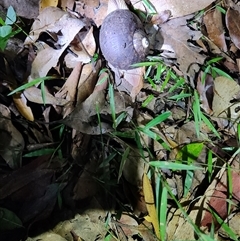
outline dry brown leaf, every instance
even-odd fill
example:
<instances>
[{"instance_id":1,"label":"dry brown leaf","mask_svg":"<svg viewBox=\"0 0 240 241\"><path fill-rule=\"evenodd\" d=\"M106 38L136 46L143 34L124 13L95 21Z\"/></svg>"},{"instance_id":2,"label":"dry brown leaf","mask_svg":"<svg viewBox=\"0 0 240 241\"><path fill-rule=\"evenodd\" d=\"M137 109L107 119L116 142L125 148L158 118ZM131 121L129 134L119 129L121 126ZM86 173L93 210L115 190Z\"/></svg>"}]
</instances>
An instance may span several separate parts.
<instances>
[{"instance_id":1,"label":"dry brown leaf","mask_svg":"<svg viewBox=\"0 0 240 241\"><path fill-rule=\"evenodd\" d=\"M96 44L95 39L93 35L93 27L91 27L88 32L84 39L82 40L82 44L83 44L85 49L90 56L93 56L95 54L96 50Z\"/></svg>"},{"instance_id":2,"label":"dry brown leaf","mask_svg":"<svg viewBox=\"0 0 240 241\"><path fill-rule=\"evenodd\" d=\"M40 89L34 86L33 87L27 88L23 93L26 98L30 101L34 103L42 104L44 103L43 101L42 94ZM67 100L59 97L55 97L49 93L50 92L45 91L45 104L57 105L62 106L64 105L69 101Z\"/></svg>"},{"instance_id":3,"label":"dry brown leaf","mask_svg":"<svg viewBox=\"0 0 240 241\"><path fill-rule=\"evenodd\" d=\"M14 94L13 96L13 100L16 107L20 113L23 117L30 121L33 121L34 119L34 118L31 108L27 106L26 101L26 100L23 94Z\"/></svg>"},{"instance_id":4,"label":"dry brown leaf","mask_svg":"<svg viewBox=\"0 0 240 241\"><path fill-rule=\"evenodd\" d=\"M206 13L203 18L203 21L206 27L207 33L210 40L222 50L226 52L227 50L227 48L225 38L224 29L222 21L222 13L216 8L213 9L213 10L206 12Z\"/></svg>"},{"instance_id":5,"label":"dry brown leaf","mask_svg":"<svg viewBox=\"0 0 240 241\"><path fill-rule=\"evenodd\" d=\"M206 210L209 208L209 203L214 203L213 205L219 213L221 215L226 213L227 207L226 196L222 200L222 192L220 198L213 196L216 194L219 196L219 191L218 193L214 193L219 187L224 193L224 189L221 189L224 183L226 191L226 165L224 165L219 172L215 178L207 189L204 194L197 203L196 202L192 208L191 206L191 210L192 211L188 210L189 214L189 218L193 221L193 223L199 227L206 233L209 233L205 226L211 222L212 222L212 218ZM181 211L182 210L177 210L173 217L168 224L168 228L171 232L171 240L195 240L195 236L194 229L188 220L184 216ZM239 185L236 185L239 181L239 174L236 174L238 177L233 177L233 181L235 185L233 192L239 201L240 194L239 191ZM228 163L234 170L239 170L239 166L238 161L231 158ZM181 200L183 204L189 198L185 198L187 199ZM219 240L216 236L214 240ZM224 214L222 217L224 218Z\"/></svg>"},{"instance_id":6,"label":"dry brown leaf","mask_svg":"<svg viewBox=\"0 0 240 241\"><path fill-rule=\"evenodd\" d=\"M65 57L64 59L68 68L74 68L77 62L89 63L90 62L92 57L96 51L96 44L95 39L93 35L93 27L91 27L84 38L81 43L74 44L72 43L70 47L70 48L74 53L77 56L73 56L72 53L68 53ZM80 38L78 38L77 41L78 43L80 40Z\"/></svg>"},{"instance_id":7,"label":"dry brown leaf","mask_svg":"<svg viewBox=\"0 0 240 241\"><path fill-rule=\"evenodd\" d=\"M77 63L70 75L63 86L62 87L55 95L56 98L63 98L68 101L68 104L64 107L62 112L63 118L65 117L73 111L75 104L75 100L77 91L77 87L82 68L82 63L80 62L78 63Z\"/></svg>"},{"instance_id":8,"label":"dry brown leaf","mask_svg":"<svg viewBox=\"0 0 240 241\"><path fill-rule=\"evenodd\" d=\"M92 1L86 0L82 0L80 1L76 1L76 6L75 11L79 13L83 16L85 16L90 19L92 19L95 23L98 28L102 23L107 14L108 2L108 0L100 0L102 1L96 0L90 0Z\"/></svg>"},{"instance_id":9,"label":"dry brown leaf","mask_svg":"<svg viewBox=\"0 0 240 241\"><path fill-rule=\"evenodd\" d=\"M206 113L211 114L212 114L212 110L211 105L212 107L213 91L213 85L214 85L212 76L211 75L207 75L205 80L203 83L202 78L202 71L201 71L198 76L197 81L197 87L196 87L199 94L200 100L201 102L201 106Z\"/></svg>"},{"instance_id":10,"label":"dry brown leaf","mask_svg":"<svg viewBox=\"0 0 240 241\"><path fill-rule=\"evenodd\" d=\"M240 31L239 26L240 18L240 14L238 10L234 10L230 8L227 10L226 17L226 25L228 29L229 33L230 36L232 41L239 50L240 48Z\"/></svg>"},{"instance_id":11,"label":"dry brown leaf","mask_svg":"<svg viewBox=\"0 0 240 241\"><path fill-rule=\"evenodd\" d=\"M148 212L149 218L146 219L151 222L153 225L156 236L160 239L160 226L158 221L157 212L156 210L154 198L153 191L150 181L146 174L144 172L143 179L143 189L144 197Z\"/></svg>"},{"instance_id":12,"label":"dry brown leaf","mask_svg":"<svg viewBox=\"0 0 240 241\"><path fill-rule=\"evenodd\" d=\"M2 140L0 146L0 153L1 157L5 160L9 167L13 169L18 168L21 166L22 158L22 154L24 146L24 140L21 134L13 125L10 118L11 118L11 114L8 108L0 103L0 140Z\"/></svg>"},{"instance_id":13,"label":"dry brown leaf","mask_svg":"<svg viewBox=\"0 0 240 241\"><path fill-rule=\"evenodd\" d=\"M240 87L235 81L222 76L218 77L214 80L214 93L212 105L213 114L213 118L217 121L220 128L224 128L228 126L232 127L232 123L239 117L239 113L237 110L239 107L239 103L237 103L231 102L235 99L239 99Z\"/></svg>"},{"instance_id":14,"label":"dry brown leaf","mask_svg":"<svg viewBox=\"0 0 240 241\"><path fill-rule=\"evenodd\" d=\"M69 76L64 84L61 89L57 92L55 96L58 97L65 98L66 100L74 102L77 90L77 87L79 80L82 68L82 63L80 62L76 64L76 65Z\"/></svg>"},{"instance_id":15,"label":"dry brown leaf","mask_svg":"<svg viewBox=\"0 0 240 241\"><path fill-rule=\"evenodd\" d=\"M206 57L200 53L201 49L200 47L191 45L190 40L198 40L201 36L201 32L197 31L190 30L190 29L187 25L187 20L192 17L190 16L180 18L171 20L161 25L161 33L164 40L162 51L168 46L167 53L171 48L174 50L175 58L177 58L177 62L179 63L179 68L183 73L184 75L188 75L191 79L199 69L198 64L203 64Z\"/></svg>"},{"instance_id":16,"label":"dry brown leaf","mask_svg":"<svg viewBox=\"0 0 240 241\"><path fill-rule=\"evenodd\" d=\"M129 153L128 157L125 162L123 169L123 175L126 180L131 184L134 186L138 187L142 187L142 178L144 173L144 169L146 165L149 165L147 163L141 156L138 149L134 149L133 147ZM147 160L148 157L148 154L149 153L145 152L143 153Z\"/></svg>"},{"instance_id":17,"label":"dry brown leaf","mask_svg":"<svg viewBox=\"0 0 240 241\"><path fill-rule=\"evenodd\" d=\"M105 91L96 91L91 94L84 102L77 105L71 114L61 121L63 123L75 129L80 131L80 132L92 135L97 135L102 133L106 133L112 130L112 125L107 122L102 121L100 127L97 117L97 113L110 117L111 113L110 103L106 102ZM130 103L128 99L129 97L121 93L115 92L115 113L118 114L122 112L127 111L132 112L132 107L130 107Z\"/></svg>"},{"instance_id":18,"label":"dry brown leaf","mask_svg":"<svg viewBox=\"0 0 240 241\"><path fill-rule=\"evenodd\" d=\"M150 1L152 5L156 10L158 14L159 13L165 10L170 10L173 17L174 18L180 17L196 12L205 8L213 2L215 1L211 0L202 0L200 1L196 0L192 0L190 5L189 0L160 0L162 1L156 0L152 0ZM146 11L146 7L144 6L143 1L135 0L131 0L131 2L135 8L139 9L145 12Z\"/></svg>"},{"instance_id":19,"label":"dry brown leaf","mask_svg":"<svg viewBox=\"0 0 240 241\"><path fill-rule=\"evenodd\" d=\"M55 33L57 37L57 43L60 47L59 49L55 49L46 44L40 43L45 47L40 49L37 55L32 64L31 74L29 80L41 77L45 77L50 69L57 66L59 58L66 49L70 44L76 35L85 25L81 20L73 18L67 13L56 8L52 7L48 7L43 10L35 21L32 26L32 30L29 35L24 44L31 44L35 42L38 38L40 33L46 31L50 33ZM67 54L66 59L68 58L69 63L78 62L83 62L85 63L90 62L90 56L82 49L81 54L79 52L77 57L72 54Z\"/></svg>"},{"instance_id":20,"label":"dry brown leaf","mask_svg":"<svg viewBox=\"0 0 240 241\"><path fill-rule=\"evenodd\" d=\"M39 4L39 9L40 11L45 8L51 6L56 7L58 4L58 0L41 0Z\"/></svg>"},{"instance_id":21,"label":"dry brown leaf","mask_svg":"<svg viewBox=\"0 0 240 241\"><path fill-rule=\"evenodd\" d=\"M238 170L239 170L239 165L238 161L235 160L231 165L232 171L230 171L231 173L231 178L229 181L227 175L226 165L223 166L223 173L221 177L220 177L216 186L208 201L208 206L217 212L217 213L224 221L233 210L237 208L232 205L231 204L230 213L228 213L228 209L227 200L229 197L228 191L229 189L228 184L228 180L232 185L232 199L231 201L237 205L239 204L240 200L240 189L239 185L240 181L240 174ZM212 214L208 211L206 211L201 222L201 226L208 227L209 231L213 222L215 227L217 230L220 226L212 216Z\"/></svg>"},{"instance_id":22,"label":"dry brown leaf","mask_svg":"<svg viewBox=\"0 0 240 241\"><path fill-rule=\"evenodd\" d=\"M95 64L91 63L84 65L83 68L78 85L77 90L78 90L77 95L77 103L79 104L85 100L93 91L95 87L97 81L99 70L100 72L101 64L101 60L98 60Z\"/></svg>"},{"instance_id":23,"label":"dry brown leaf","mask_svg":"<svg viewBox=\"0 0 240 241\"><path fill-rule=\"evenodd\" d=\"M144 83L143 77L145 70L145 68L143 67L127 70L121 70L114 68L111 66L112 69L115 73L115 82L118 90L121 91L127 92L131 96L133 101L134 101L137 94L139 93L143 86L143 81Z\"/></svg>"}]
</instances>

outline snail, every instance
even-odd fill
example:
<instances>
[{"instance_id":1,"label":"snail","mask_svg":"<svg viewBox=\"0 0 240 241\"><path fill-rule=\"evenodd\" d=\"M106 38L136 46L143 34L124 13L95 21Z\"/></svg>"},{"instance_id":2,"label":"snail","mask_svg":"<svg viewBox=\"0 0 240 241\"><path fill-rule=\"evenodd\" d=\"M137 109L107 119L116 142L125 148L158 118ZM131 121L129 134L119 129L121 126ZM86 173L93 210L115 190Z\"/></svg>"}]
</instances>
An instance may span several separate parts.
<instances>
[{"instance_id":1,"label":"snail","mask_svg":"<svg viewBox=\"0 0 240 241\"><path fill-rule=\"evenodd\" d=\"M100 47L104 57L113 67L125 70L130 69L132 64L142 62L145 58L148 53L149 49L149 41L145 32L142 24L139 18L133 13L127 9L118 9L108 14L104 20L100 30L100 34L99 39L100 43Z\"/></svg>"}]
</instances>

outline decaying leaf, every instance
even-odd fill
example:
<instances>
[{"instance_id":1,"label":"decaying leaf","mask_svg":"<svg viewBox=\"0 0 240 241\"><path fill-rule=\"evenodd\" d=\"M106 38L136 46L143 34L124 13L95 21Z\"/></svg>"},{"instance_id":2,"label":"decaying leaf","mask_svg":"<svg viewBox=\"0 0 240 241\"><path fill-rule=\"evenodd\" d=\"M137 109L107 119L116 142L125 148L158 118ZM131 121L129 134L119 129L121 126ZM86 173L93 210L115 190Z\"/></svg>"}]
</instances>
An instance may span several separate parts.
<instances>
[{"instance_id":1,"label":"decaying leaf","mask_svg":"<svg viewBox=\"0 0 240 241\"><path fill-rule=\"evenodd\" d=\"M154 198L153 191L150 181L145 173L144 172L143 179L143 189L144 197L146 204L148 212L149 217L147 218L153 225L156 236L160 239L160 235L159 224L156 210Z\"/></svg>"},{"instance_id":2,"label":"decaying leaf","mask_svg":"<svg viewBox=\"0 0 240 241\"><path fill-rule=\"evenodd\" d=\"M94 91L85 101L81 103L76 106L72 113L71 113L64 119L61 122L83 133L92 135L96 135L109 132L112 130L112 125L107 122L109 121L104 121L105 118L111 120L111 110L109 102L106 101L105 90L98 91ZM115 101L117 102L115 106L115 113L118 114L125 111L129 111L133 110L127 97L124 93L119 93L115 92ZM96 114L100 114L103 118L100 124Z\"/></svg>"},{"instance_id":3,"label":"decaying leaf","mask_svg":"<svg viewBox=\"0 0 240 241\"><path fill-rule=\"evenodd\" d=\"M40 11L45 8L51 6L56 7L58 3L58 0L41 0L39 4Z\"/></svg>"},{"instance_id":4,"label":"decaying leaf","mask_svg":"<svg viewBox=\"0 0 240 241\"><path fill-rule=\"evenodd\" d=\"M48 7L43 10L35 21L32 26L32 30L28 38L26 39L25 44L31 44L36 42L42 32L54 34L55 38L55 48L47 44L44 44L44 48L40 49L37 55L32 64L31 76L30 76L29 80L37 78L46 76L49 70L57 66L60 57L66 49L67 49L74 38L85 25L81 20L72 17L67 13L59 9L52 7ZM81 51L78 51L77 56L73 54L66 54L67 61L76 62L83 62L85 63L90 62L90 58L88 54L82 49Z\"/></svg>"},{"instance_id":5,"label":"decaying leaf","mask_svg":"<svg viewBox=\"0 0 240 241\"><path fill-rule=\"evenodd\" d=\"M201 106L207 114L212 114L212 107L213 93L213 89L214 81L212 76L210 75L206 75L206 78L204 82L202 81L202 77L203 73L201 72L200 72L197 79L197 85L196 87L199 94L200 99L201 103Z\"/></svg>"},{"instance_id":6,"label":"decaying leaf","mask_svg":"<svg viewBox=\"0 0 240 241\"><path fill-rule=\"evenodd\" d=\"M235 10L230 8L227 10L226 17L226 23L229 33L230 36L232 41L239 50L240 48L240 32L239 28L240 14L238 10Z\"/></svg>"},{"instance_id":7,"label":"decaying leaf","mask_svg":"<svg viewBox=\"0 0 240 241\"><path fill-rule=\"evenodd\" d=\"M77 88L77 103L79 104L85 100L88 96L90 96L94 89L98 78L98 74L100 70L101 66L101 60L99 60L95 63L91 63L84 65L81 74Z\"/></svg>"},{"instance_id":8,"label":"decaying leaf","mask_svg":"<svg viewBox=\"0 0 240 241\"><path fill-rule=\"evenodd\" d=\"M224 29L222 19L222 13L216 8L213 9L213 10L206 12L206 13L203 18L204 23L206 27L208 36L210 40L222 50L226 52L227 51L227 47L225 39Z\"/></svg>"},{"instance_id":9,"label":"decaying leaf","mask_svg":"<svg viewBox=\"0 0 240 241\"><path fill-rule=\"evenodd\" d=\"M115 73L115 80L117 87L119 91L123 91L127 92L131 96L134 101L136 96L139 93L143 86L143 77L145 70L145 68L143 67L138 68L129 70L126 71L117 69L112 67L112 69Z\"/></svg>"},{"instance_id":10,"label":"decaying leaf","mask_svg":"<svg viewBox=\"0 0 240 241\"><path fill-rule=\"evenodd\" d=\"M83 0L81 1L76 1L76 6L75 11L81 14L81 15L85 15L88 18L93 20L97 27L99 27L102 23L107 14L108 2L108 0L100 0L102 1L96 0L90 0L92 1L87 0Z\"/></svg>"},{"instance_id":11,"label":"decaying leaf","mask_svg":"<svg viewBox=\"0 0 240 241\"><path fill-rule=\"evenodd\" d=\"M213 118L217 121L220 128L224 128L229 125L229 129L233 127L233 125L236 125L235 120L239 117L239 113L238 108L239 108L239 104L237 100L239 99L240 87L234 80L229 79L225 77L219 76L221 77L217 77L214 81L214 93L212 105L213 114Z\"/></svg>"},{"instance_id":12,"label":"decaying leaf","mask_svg":"<svg viewBox=\"0 0 240 241\"><path fill-rule=\"evenodd\" d=\"M170 10L173 17L174 18L182 17L183 16L188 15L197 11L201 10L205 8L213 2L213 0L204 0L200 1L196 0L191 1L190 5L188 0L162 0L160 1L156 0L152 0L150 1L152 5L156 10L157 13L161 12L165 10ZM146 7L143 2L144 1L135 0L131 0L131 2L135 8L140 9L143 11L146 11Z\"/></svg>"},{"instance_id":13,"label":"decaying leaf","mask_svg":"<svg viewBox=\"0 0 240 241\"><path fill-rule=\"evenodd\" d=\"M210 205L223 220L228 216L228 211L227 200L228 196L227 175L227 170L225 164L214 179L198 202L195 203L188 212L189 214L188 216L191 221L192 222L199 227L207 234L213 221L215 225L216 230L220 227L208 210ZM195 236L194 229L191 224L189 220L187 220L181 210L178 210L168 225L170 227L174 227L174 224L172 222L176 221L177 225L175 225L175 231L170 231L174 233L171 237L172 240L195 240ZM238 203L240 198L239 185L236 184L239 182L239 171L238 173L239 164L237 160L233 158L231 158L228 163L232 170L233 197L232 200L234 203ZM185 210L188 207L184 207ZM182 231L184 228L185 232ZM184 203L184 200L181 201Z\"/></svg>"},{"instance_id":14,"label":"decaying leaf","mask_svg":"<svg viewBox=\"0 0 240 241\"><path fill-rule=\"evenodd\" d=\"M25 117L27 120L32 121L34 120L34 117L32 111L30 107L28 107L26 101L27 103L25 96L22 94L14 94L13 96L13 100L15 104L16 107L23 117Z\"/></svg>"},{"instance_id":15,"label":"decaying leaf","mask_svg":"<svg viewBox=\"0 0 240 241\"><path fill-rule=\"evenodd\" d=\"M21 166L22 164L22 154L24 146L24 140L21 134L14 126L11 121L11 115L9 109L5 106L1 104L0 105L0 138L1 142L0 147L0 154L2 158L6 161L10 168L15 169Z\"/></svg>"},{"instance_id":16,"label":"decaying leaf","mask_svg":"<svg viewBox=\"0 0 240 241\"><path fill-rule=\"evenodd\" d=\"M164 41L162 48L163 51L166 47L166 46L170 46L173 50L178 63L179 63L179 68L183 73L185 75L190 76L191 79L199 69L198 64L203 64L206 57L200 52L201 48L197 46L193 46L190 42L192 40L198 40L201 36L201 31L195 31L191 30L187 25L187 20L192 16L187 16L177 19L173 19L161 25L161 33Z\"/></svg>"},{"instance_id":17,"label":"decaying leaf","mask_svg":"<svg viewBox=\"0 0 240 241\"><path fill-rule=\"evenodd\" d=\"M42 96L41 90L38 88L34 86L29 88L28 88L23 92L25 97L30 101L34 103L43 104L44 102ZM65 105L68 101L68 100L61 98L55 97L45 90L44 89L45 93L45 104L57 105L61 106Z\"/></svg>"}]
</instances>

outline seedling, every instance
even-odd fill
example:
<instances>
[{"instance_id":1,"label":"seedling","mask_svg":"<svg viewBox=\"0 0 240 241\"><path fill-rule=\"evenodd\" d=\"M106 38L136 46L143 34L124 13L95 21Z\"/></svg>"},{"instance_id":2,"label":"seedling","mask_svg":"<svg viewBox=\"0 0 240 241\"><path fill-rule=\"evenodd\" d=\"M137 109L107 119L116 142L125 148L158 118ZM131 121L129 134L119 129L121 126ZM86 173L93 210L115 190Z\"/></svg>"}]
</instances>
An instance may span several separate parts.
<instances>
[{"instance_id":1,"label":"seedling","mask_svg":"<svg viewBox=\"0 0 240 241\"><path fill-rule=\"evenodd\" d=\"M6 19L4 21L0 16L0 50L3 51L6 47L8 40L12 37L19 33L22 30L18 27L16 31L15 29L14 31L13 26L17 19L16 14L12 6L10 6L7 11Z\"/></svg>"}]
</instances>

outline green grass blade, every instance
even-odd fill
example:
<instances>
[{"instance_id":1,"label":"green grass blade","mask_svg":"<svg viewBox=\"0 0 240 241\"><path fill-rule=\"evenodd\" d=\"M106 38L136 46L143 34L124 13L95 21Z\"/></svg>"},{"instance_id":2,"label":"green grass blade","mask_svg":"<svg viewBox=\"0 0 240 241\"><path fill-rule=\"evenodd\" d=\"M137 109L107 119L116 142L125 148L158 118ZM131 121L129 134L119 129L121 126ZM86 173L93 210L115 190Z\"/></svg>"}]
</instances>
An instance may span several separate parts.
<instances>
[{"instance_id":1,"label":"green grass blade","mask_svg":"<svg viewBox=\"0 0 240 241\"><path fill-rule=\"evenodd\" d=\"M210 120L201 112L200 113L200 117L202 120L214 134L220 139L221 138L218 132L215 128L211 122L212 121L208 121Z\"/></svg>"},{"instance_id":2,"label":"green grass blade","mask_svg":"<svg viewBox=\"0 0 240 241\"><path fill-rule=\"evenodd\" d=\"M122 158L120 164L118 176L117 182L119 183L119 181L122 175L123 169L125 164L130 151L130 147L127 147L127 148L124 152L122 156Z\"/></svg>"},{"instance_id":3,"label":"green grass blade","mask_svg":"<svg viewBox=\"0 0 240 241\"><path fill-rule=\"evenodd\" d=\"M160 226L160 230L161 240L164 241L165 241L167 237L166 236L167 219L167 196L168 192L166 187L164 186L162 190L161 198L160 211L160 223L159 221Z\"/></svg>"},{"instance_id":4,"label":"green grass blade","mask_svg":"<svg viewBox=\"0 0 240 241\"><path fill-rule=\"evenodd\" d=\"M195 124L195 127L196 133L199 138L200 135L200 130L201 118L201 114L199 98L196 89L194 92L193 112Z\"/></svg>"},{"instance_id":5,"label":"green grass blade","mask_svg":"<svg viewBox=\"0 0 240 241\"><path fill-rule=\"evenodd\" d=\"M114 91L113 85L110 82L109 86L109 90L108 94L109 92L110 106L111 112L113 123L113 127L115 131L116 127L116 117L115 106Z\"/></svg>"},{"instance_id":6,"label":"green grass blade","mask_svg":"<svg viewBox=\"0 0 240 241\"><path fill-rule=\"evenodd\" d=\"M197 166L184 164L181 163L177 163L169 161L151 161L149 164L154 167L165 169L180 170L205 170L202 168Z\"/></svg>"},{"instance_id":7,"label":"green grass blade","mask_svg":"<svg viewBox=\"0 0 240 241\"><path fill-rule=\"evenodd\" d=\"M47 77L43 77L32 80L32 81L25 84L17 88L9 93L8 96L11 95L16 94L14 93L19 92L28 88L39 84L43 81L48 80L56 79L56 77L48 76Z\"/></svg>"},{"instance_id":8,"label":"green grass blade","mask_svg":"<svg viewBox=\"0 0 240 241\"><path fill-rule=\"evenodd\" d=\"M142 103L142 107L144 107L148 106L149 103L154 99L154 95L150 94L144 102Z\"/></svg>"},{"instance_id":9,"label":"green grass blade","mask_svg":"<svg viewBox=\"0 0 240 241\"><path fill-rule=\"evenodd\" d=\"M167 111L162 114L158 116L145 125L144 129L149 129L153 127L154 127L167 119L171 114L171 112L169 111Z\"/></svg>"}]
</instances>

